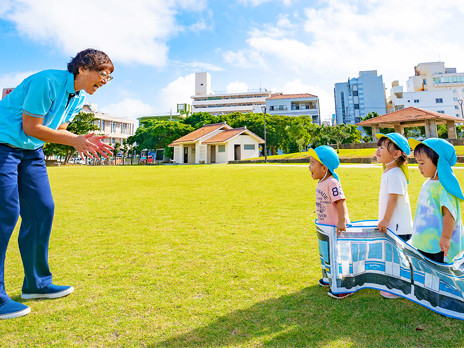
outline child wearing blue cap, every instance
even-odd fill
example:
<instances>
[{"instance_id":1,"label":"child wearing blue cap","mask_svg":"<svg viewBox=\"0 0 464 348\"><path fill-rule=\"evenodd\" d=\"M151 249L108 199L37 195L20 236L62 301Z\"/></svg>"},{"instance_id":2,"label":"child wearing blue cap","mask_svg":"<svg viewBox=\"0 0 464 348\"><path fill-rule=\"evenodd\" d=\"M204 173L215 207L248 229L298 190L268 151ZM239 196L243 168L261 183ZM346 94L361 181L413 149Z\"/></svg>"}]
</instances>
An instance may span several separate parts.
<instances>
[{"instance_id":1,"label":"child wearing blue cap","mask_svg":"<svg viewBox=\"0 0 464 348\"><path fill-rule=\"evenodd\" d=\"M339 159L337 154L332 147L323 145L314 149L309 149L310 159L309 169L314 180L319 180L316 189L316 202L317 222L323 224L332 225L336 226L337 235L340 231L345 231L347 223L349 223L349 217L344 194L338 176L334 171L339 165ZM328 295L337 299L341 299L351 295L353 293L335 294L329 290ZM319 286L329 286L328 279L325 278L323 273L323 277L319 281Z\"/></svg>"},{"instance_id":2,"label":"child wearing blue cap","mask_svg":"<svg viewBox=\"0 0 464 348\"><path fill-rule=\"evenodd\" d=\"M407 241L411 238L412 228L412 217L408 193L408 185L409 179L407 161L407 157L410 153L410 148L405 137L398 133L391 133L387 134L377 133L376 136L378 140L376 153L377 161L383 164L384 171L382 174L379 195L378 223L377 228L382 232L386 233L388 229L397 235L403 240ZM400 297L384 291L380 291L381 296L391 299Z\"/></svg>"},{"instance_id":3,"label":"child wearing blue cap","mask_svg":"<svg viewBox=\"0 0 464 348\"><path fill-rule=\"evenodd\" d=\"M418 200L415 215L413 228L412 245L418 249L423 255L437 262L451 263L454 257L464 248L463 233L463 225L461 219L460 202L464 197L458 181L452 170L452 166L456 163L457 159L455 150L452 144L443 139L430 138L421 142L414 139L409 139L409 144L414 150L414 156L418 163L422 175L428 179L423 185Z\"/></svg>"}]
</instances>

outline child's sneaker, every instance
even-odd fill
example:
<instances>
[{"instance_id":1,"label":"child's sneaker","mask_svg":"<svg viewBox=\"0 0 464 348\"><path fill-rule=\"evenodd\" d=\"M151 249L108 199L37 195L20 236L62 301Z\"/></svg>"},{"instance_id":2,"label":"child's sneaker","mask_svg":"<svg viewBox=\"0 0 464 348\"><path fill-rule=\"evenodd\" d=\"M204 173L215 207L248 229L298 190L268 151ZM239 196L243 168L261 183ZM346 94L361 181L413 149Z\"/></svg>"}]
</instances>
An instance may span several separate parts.
<instances>
[{"instance_id":1,"label":"child's sneaker","mask_svg":"<svg viewBox=\"0 0 464 348\"><path fill-rule=\"evenodd\" d=\"M388 292L382 291L380 291L380 295L385 298L388 299L393 299L400 298L400 296L395 295Z\"/></svg>"},{"instance_id":2,"label":"child's sneaker","mask_svg":"<svg viewBox=\"0 0 464 348\"><path fill-rule=\"evenodd\" d=\"M322 277L318 282L319 286L324 287L329 287L330 285L327 281L326 283Z\"/></svg>"},{"instance_id":3,"label":"child's sneaker","mask_svg":"<svg viewBox=\"0 0 464 348\"><path fill-rule=\"evenodd\" d=\"M336 299L342 299L350 296L354 293L345 293L335 294L331 292L333 291L329 290L327 294L329 296Z\"/></svg>"}]
</instances>

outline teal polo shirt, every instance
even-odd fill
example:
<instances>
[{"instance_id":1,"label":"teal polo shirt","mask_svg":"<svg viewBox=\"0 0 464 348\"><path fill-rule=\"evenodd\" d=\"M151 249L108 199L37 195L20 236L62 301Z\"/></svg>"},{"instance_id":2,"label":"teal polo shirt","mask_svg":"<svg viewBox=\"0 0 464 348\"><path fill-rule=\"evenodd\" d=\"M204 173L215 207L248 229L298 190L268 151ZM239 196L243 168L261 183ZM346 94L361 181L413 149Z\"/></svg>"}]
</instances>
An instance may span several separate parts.
<instances>
[{"instance_id":1,"label":"teal polo shirt","mask_svg":"<svg viewBox=\"0 0 464 348\"><path fill-rule=\"evenodd\" d=\"M0 102L0 143L6 143L22 149L29 149L33 150L42 147L44 142L34 137L29 136L24 133L22 125L22 114L43 119L43 125L55 130L62 124L71 122L75 116L79 113L83 106L85 97L84 91L80 91L76 92L74 88L74 75L68 71L60 70L46 70L27 77L23 82L4 98ZM72 93L76 95L70 99L69 98Z\"/></svg>"}]
</instances>

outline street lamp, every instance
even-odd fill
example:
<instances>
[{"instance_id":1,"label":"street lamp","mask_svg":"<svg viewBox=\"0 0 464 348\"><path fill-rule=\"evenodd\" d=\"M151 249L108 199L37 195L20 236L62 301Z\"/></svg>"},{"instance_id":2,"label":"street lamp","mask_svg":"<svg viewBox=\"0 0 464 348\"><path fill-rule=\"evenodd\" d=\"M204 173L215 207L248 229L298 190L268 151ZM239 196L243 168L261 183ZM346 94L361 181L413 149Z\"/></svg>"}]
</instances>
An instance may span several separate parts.
<instances>
[{"instance_id":1,"label":"street lamp","mask_svg":"<svg viewBox=\"0 0 464 348\"><path fill-rule=\"evenodd\" d=\"M464 118L463 109L463 99L458 99L458 103L460 104L461 113L461 117Z\"/></svg>"},{"instance_id":2,"label":"street lamp","mask_svg":"<svg viewBox=\"0 0 464 348\"><path fill-rule=\"evenodd\" d=\"M265 105L261 107L263 112L264 120L264 149L265 163L267 163L267 148L266 131L266 107Z\"/></svg>"}]
</instances>

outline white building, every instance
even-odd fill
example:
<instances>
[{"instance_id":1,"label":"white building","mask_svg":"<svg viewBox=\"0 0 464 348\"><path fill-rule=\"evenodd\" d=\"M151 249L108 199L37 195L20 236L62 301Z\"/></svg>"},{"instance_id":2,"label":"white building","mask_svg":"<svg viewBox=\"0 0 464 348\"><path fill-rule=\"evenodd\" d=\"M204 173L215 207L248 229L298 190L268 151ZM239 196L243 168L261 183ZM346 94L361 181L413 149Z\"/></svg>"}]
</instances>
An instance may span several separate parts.
<instances>
[{"instance_id":1,"label":"white building","mask_svg":"<svg viewBox=\"0 0 464 348\"><path fill-rule=\"evenodd\" d=\"M135 120L125 118L121 118L109 115L105 113L97 112L97 105L92 103L84 105L82 112L93 113L96 119L94 124L99 127L101 132L108 136L102 140L105 143L110 144L114 144L117 142L122 144L124 140L131 136L135 134Z\"/></svg>"},{"instance_id":2,"label":"white building","mask_svg":"<svg viewBox=\"0 0 464 348\"><path fill-rule=\"evenodd\" d=\"M232 128L224 122L222 123L212 124L206 125L172 142L169 146L174 148L174 163L183 164L216 163L227 163L228 161L259 157L259 144L264 144L264 140L249 130L245 127L239 128Z\"/></svg>"},{"instance_id":3,"label":"white building","mask_svg":"<svg viewBox=\"0 0 464 348\"><path fill-rule=\"evenodd\" d=\"M203 112L207 112L214 115L229 114L234 112L249 113L258 113L262 112L261 108L266 105L266 98L271 97L271 92L265 90L231 93L215 93L211 91L211 75L207 72L195 73L195 95L191 97L193 99L192 106L192 113Z\"/></svg>"},{"instance_id":4,"label":"white building","mask_svg":"<svg viewBox=\"0 0 464 348\"><path fill-rule=\"evenodd\" d=\"M415 68L415 75L409 78L407 82L407 92L433 91L446 90L453 92L452 93L454 108L453 112L448 114L463 118L464 116L462 106L464 98L464 73L457 73L455 68L445 68L445 62L429 62L427 63L420 63Z\"/></svg>"},{"instance_id":5,"label":"white building","mask_svg":"<svg viewBox=\"0 0 464 348\"><path fill-rule=\"evenodd\" d=\"M296 116L307 115L312 117L312 122L320 125L320 119L319 100L317 96L308 93L296 94L289 94L277 93L275 94L271 94L271 97L266 99L267 114L276 115L281 115Z\"/></svg>"},{"instance_id":6,"label":"white building","mask_svg":"<svg viewBox=\"0 0 464 348\"><path fill-rule=\"evenodd\" d=\"M390 91L390 96L387 100L387 104L388 112L398 111L399 110L410 107L414 107L449 115L456 115L455 104L453 98L453 94L451 90L414 91L412 92L403 92L403 87L399 85L399 81L393 81Z\"/></svg>"}]
</instances>

